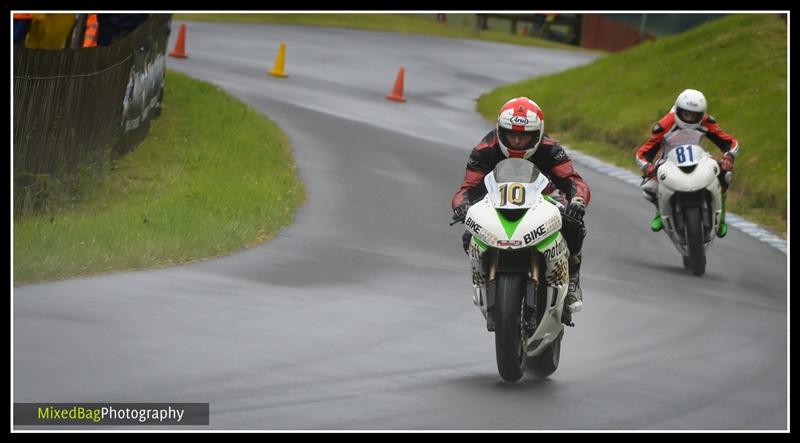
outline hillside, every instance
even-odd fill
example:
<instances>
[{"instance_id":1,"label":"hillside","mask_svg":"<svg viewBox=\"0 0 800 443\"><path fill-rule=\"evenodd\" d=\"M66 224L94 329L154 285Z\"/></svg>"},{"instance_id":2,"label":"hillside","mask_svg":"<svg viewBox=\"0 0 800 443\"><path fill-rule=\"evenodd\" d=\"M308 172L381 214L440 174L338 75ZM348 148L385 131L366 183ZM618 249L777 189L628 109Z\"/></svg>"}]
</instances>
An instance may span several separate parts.
<instances>
[{"instance_id":1,"label":"hillside","mask_svg":"<svg viewBox=\"0 0 800 443\"><path fill-rule=\"evenodd\" d=\"M634 161L634 151L648 136L653 123L670 109L679 93L686 88L700 89L707 97L710 114L716 118L722 128L740 141L741 148L729 197L729 210L764 225L785 236L787 211L787 21L777 14L737 14L712 21L684 33L646 43L622 52L610 55L582 67L501 87L480 97L477 108L487 119L493 119L500 106L511 97L523 95L533 98L544 109L547 132L571 147L601 157L612 163L637 171ZM704 147L715 153L720 152L707 140Z\"/></svg>"}]
</instances>

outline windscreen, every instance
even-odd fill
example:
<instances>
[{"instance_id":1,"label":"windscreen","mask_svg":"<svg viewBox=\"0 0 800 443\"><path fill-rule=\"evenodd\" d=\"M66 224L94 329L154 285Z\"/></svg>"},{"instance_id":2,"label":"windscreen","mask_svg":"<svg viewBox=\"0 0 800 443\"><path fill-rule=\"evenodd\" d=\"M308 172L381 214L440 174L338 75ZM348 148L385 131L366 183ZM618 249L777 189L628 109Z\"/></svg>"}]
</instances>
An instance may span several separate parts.
<instances>
[{"instance_id":1,"label":"windscreen","mask_svg":"<svg viewBox=\"0 0 800 443\"><path fill-rule=\"evenodd\" d=\"M498 163L494 170L495 182L500 183L514 182L521 183L533 183L539 175L539 171L532 162L523 159L509 158Z\"/></svg>"}]
</instances>

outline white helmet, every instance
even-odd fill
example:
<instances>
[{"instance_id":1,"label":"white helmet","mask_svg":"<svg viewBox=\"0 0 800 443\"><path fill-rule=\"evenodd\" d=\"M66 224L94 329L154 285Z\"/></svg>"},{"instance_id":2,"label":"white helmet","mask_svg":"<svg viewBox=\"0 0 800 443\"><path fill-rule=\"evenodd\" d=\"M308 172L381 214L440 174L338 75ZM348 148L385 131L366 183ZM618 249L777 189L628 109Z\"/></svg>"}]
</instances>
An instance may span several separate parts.
<instances>
[{"instance_id":1,"label":"white helmet","mask_svg":"<svg viewBox=\"0 0 800 443\"><path fill-rule=\"evenodd\" d=\"M706 99L702 92L692 89L686 89L678 96L673 109L675 113L677 126L686 129L696 129L700 124L707 109L707 104Z\"/></svg>"},{"instance_id":2,"label":"white helmet","mask_svg":"<svg viewBox=\"0 0 800 443\"><path fill-rule=\"evenodd\" d=\"M501 108L497 118L496 131L501 150L506 157L512 158L530 158L536 151L543 136L543 113L537 104L526 97L519 97L508 101ZM511 149L507 138L509 134L519 134L524 133L532 135L531 140L521 149Z\"/></svg>"}]
</instances>

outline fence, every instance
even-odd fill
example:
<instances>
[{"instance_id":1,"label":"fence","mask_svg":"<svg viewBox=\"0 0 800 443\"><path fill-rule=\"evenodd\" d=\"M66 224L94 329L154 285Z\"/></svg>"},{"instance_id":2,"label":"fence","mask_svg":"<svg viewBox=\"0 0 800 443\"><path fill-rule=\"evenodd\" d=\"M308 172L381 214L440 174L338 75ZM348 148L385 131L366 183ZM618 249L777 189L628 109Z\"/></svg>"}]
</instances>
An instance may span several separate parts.
<instances>
[{"instance_id":1,"label":"fence","mask_svg":"<svg viewBox=\"0 0 800 443\"><path fill-rule=\"evenodd\" d=\"M82 177L100 172L109 166L113 159L134 149L146 137L152 117L159 115L165 75L165 54L171 26L171 14L152 16L128 35L109 46L102 47L54 50L14 48L13 89L14 217L50 209L76 189Z\"/></svg>"},{"instance_id":2,"label":"fence","mask_svg":"<svg viewBox=\"0 0 800 443\"><path fill-rule=\"evenodd\" d=\"M581 48L594 49L599 49L612 52L616 52L621 51L645 41L654 40L652 35L644 32L644 27L637 28L627 24L616 21L599 14L584 14L583 19L583 25L580 42Z\"/></svg>"}]
</instances>

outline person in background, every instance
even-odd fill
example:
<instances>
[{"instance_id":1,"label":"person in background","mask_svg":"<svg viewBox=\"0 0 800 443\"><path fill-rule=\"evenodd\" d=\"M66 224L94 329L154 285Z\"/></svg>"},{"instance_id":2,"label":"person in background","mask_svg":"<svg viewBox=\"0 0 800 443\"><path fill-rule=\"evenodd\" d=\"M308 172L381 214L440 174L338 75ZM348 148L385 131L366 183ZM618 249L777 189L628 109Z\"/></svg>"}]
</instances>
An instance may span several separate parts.
<instances>
[{"instance_id":1,"label":"person in background","mask_svg":"<svg viewBox=\"0 0 800 443\"><path fill-rule=\"evenodd\" d=\"M98 14L87 14L86 19L84 37L82 47L96 47L98 43L98 39L97 35L98 31Z\"/></svg>"},{"instance_id":2,"label":"person in background","mask_svg":"<svg viewBox=\"0 0 800 443\"><path fill-rule=\"evenodd\" d=\"M33 14L27 13L13 13L13 29L14 47L20 47L25 45L25 40L27 35L30 30L32 18Z\"/></svg>"},{"instance_id":3,"label":"person in background","mask_svg":"<svg viewBox=\"0 0 800 443\"><path fill-rule=\"evenodd\" d=\"M150 14L97 14L98 27L97 42L98 46L109 46L115 41L126 36L149 18Z\"/></svg>"},{"instance_id":4,"label":"person in background","mask_svg":"<svg viewBox=\"0 0 800 443\"><path fill-rule=\"evenodd\" d=\"M46 14L32 14L32 20L30 32L28 33L25 46L29 48L40 49L62 49L68 46L68 41L76 21L76 14L44 13Z\"/></svg>"}]
</instances>

